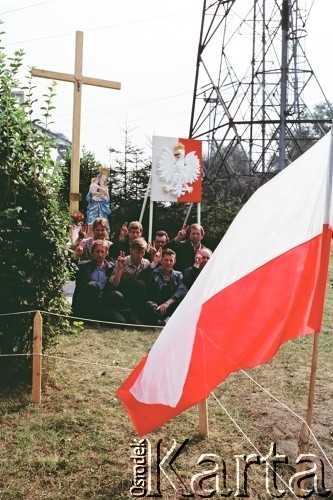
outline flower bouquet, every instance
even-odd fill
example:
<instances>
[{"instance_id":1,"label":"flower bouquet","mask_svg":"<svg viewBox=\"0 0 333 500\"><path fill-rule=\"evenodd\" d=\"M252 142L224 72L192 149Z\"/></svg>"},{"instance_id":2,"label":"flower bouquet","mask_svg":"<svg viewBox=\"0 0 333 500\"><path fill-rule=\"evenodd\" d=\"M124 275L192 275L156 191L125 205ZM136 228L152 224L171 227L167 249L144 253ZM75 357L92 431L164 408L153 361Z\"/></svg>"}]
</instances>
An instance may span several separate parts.
<instances>
[{"instance_id":1,"label":"flower bouquet","mask_svg":"<svg viewBox=\"0 0 333 500\"><path fill-rule=\"evenodd\" d=\"M80 211L75 211L71 213L72 228L71 226L71 229L70 234L72 242L76 241L78 238L83 239L85 236L85 215Z\"/></svg>"},{"instance_id":2,"label":"flower bouquet","mask_svg":"<svg viewBox=\"0 0 333 500\"><path fill-rule=\"evenodd\" d=\"M75 211L71 213L72 224L76 226L83 225L85 219L85 215L81 212L79 211Z\"/></svg>"}]
</instances>

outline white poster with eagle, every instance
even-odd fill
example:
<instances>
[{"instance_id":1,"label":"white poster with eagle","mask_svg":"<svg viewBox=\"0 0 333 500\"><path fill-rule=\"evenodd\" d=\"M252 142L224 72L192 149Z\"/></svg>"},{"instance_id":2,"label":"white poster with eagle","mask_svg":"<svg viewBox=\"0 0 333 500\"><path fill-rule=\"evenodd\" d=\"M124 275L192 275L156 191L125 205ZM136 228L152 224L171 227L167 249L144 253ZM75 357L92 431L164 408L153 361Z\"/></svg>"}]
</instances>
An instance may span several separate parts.
<instances>
[{"instance_id":1,"label":"white poster with eagle","mask_svg":"<svg viewBox=\"0 0 333 500\"><path fill-rule=\"evenodd\" d=\"M201 202L202 166L202 141L192 139L188 139L154 136L153 141L152 159L151 200L157 202L169 201L170 202Z\"/></svg>"}]
</instances>

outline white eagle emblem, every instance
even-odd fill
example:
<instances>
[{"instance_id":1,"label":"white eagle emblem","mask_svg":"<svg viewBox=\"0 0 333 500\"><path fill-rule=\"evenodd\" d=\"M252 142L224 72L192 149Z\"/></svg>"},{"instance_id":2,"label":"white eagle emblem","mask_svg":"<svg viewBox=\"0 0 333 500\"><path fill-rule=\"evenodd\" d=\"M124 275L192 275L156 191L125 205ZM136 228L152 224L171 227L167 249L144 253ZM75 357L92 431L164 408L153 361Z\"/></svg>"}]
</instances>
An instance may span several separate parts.
<instances>
[{"instance_id":1,"label":"white eagle emblem","mask_svg":"<svg viewBox=\"0 0 333 500\"><path fill-rule=\"evenodd\" d=\"M157 171L160 178L164 183L163 189L166 193L170 193L178 198L186 193L191 193L194 189L189 185L198 179L200 172L200 163L199 159L194 151L190 152L185 155L185 148L183 144L177 143L174 148L174 153L164 146L163 148L157 164Z\"/></svg>"}]
</instances>

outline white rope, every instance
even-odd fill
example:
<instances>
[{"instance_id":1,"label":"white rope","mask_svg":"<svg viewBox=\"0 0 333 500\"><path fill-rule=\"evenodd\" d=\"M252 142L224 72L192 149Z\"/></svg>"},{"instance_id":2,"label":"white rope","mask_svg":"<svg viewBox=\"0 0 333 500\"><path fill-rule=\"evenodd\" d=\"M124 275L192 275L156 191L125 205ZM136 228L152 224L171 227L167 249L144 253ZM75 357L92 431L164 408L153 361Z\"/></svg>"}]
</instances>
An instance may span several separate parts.
<instances>
[{"instance_id":1,"label":"white rope","mask_svg":"<svg viewBox=\"0 0 333 500\"><path fill-rule=\"evenodd\" d=\"M38 311L43 314L47 314L71 320L78 320L86 322L101 323L122 326L128 326L159 329L163 327L148 325L139 325L127 323L122 323L103 321L64 315L57 313L39 310L32 310L30 311L26 311L0 314L0 316L16 315L23 314L35 313ZM244 374L263 391L303 423L305 423L309 432L331 468L333 471L333 466L312 430L304 419L296 413L284 403L277 398L255 380L244 370L239 370ZM107 368L116 368L121 370L128 371L128 368L111 365L101 364L84 360L79 360L71 358L66 358L54 355L38 354L39 355L60 360L97 366ZM225 412L244 436L259 454L260 454L254 445L222 405L213 392L212 394ZM0 357L31 356L35 355L32 353L28 353L22 354L15 353L11 354L0 354Z\"/></svg>"},{"instance_id":2,"label":"white rope","mask_svg":"<svg viewBox=\"0 0 333 500\"><path fill-rule=\"evenodd\" d=\"M211 393L215 400L220 406L239 431L245 438L250 444L260 457L264 459L265 460L263 456L255 445L252 441L236 422L232 416L226 409L215 395L213 392ZM298 498L294 492L286 482L276 471L267 460L266 463L277 476L283 483L293 495L293 497L297 499Z\"/></svg>"},{"instance_id":3,"label":"white rope","mask_svg":"<svg viewBox=\"0 0 333 500\"><path fill-rule=\"evenodd\" d=\"M133 327L146 328L161 329L162 327L163 326L155 325L136 324L128 323L120 323L101 320L95 319L85 318L73 316L68 316L46 311L39 311L42 313L60 317L72 320L79 320L84 322L101 323L120 326L129 326Z\"/></svg>"},{"instance_id":4,"label":"white rope","mask_svg":"<svg viewBox=\"0 0 333 500\"><path fill-rule=\"evenodd\" d=\"M29 311L14 312L6 313L0 313L0 317L4 316L19 315L26 314L35 313L38 311L36 310L31 310Z\"/></svg>"},{"instance_id":5,"label":"white rope","mask_svg":"<svg viewBox=\"0 0 333 500\"><path fill-rule=\"evenodd\" d=\"M30 357L28 356L33 356L33 354L29 353L23 354L21 353L17 354L13 353L15 354L0 354L0 357L10 357L23 356Z\"/></svg>"},{"instance_id":6,"label":"white rope","mask_svg":"<svg viewBox=\"0 0 333 500\"><path fill-rule=\"evenodd\" d=\"M79 320L84 322L99 323L107 324L117 326L122 326L142 328L149 329L162 329L164 326L154 325L139 324L127 323L123 323L107 321L96 319L78 317L70 315L67 315L51 312L38 309L39 310L24 311L18 312L4 313L0 313L0 317L3 316L19 315L40 312L41 314L45 314L62 318L70 320Z\"/></svg>"},{"instance_id":7,"label":"white rope","mask_svg":"<svg viewBox=\"0 0 333 500\"><path fill-rule=\"evenodd\" d=\"M47 358L54 358L60 360L78 363L87 364L103 367L110 368L115 368L123 370L128 372L132 369L119 366L103 364L101 364L97 362L93 362L85 360L80 360L53 355L40 353L41 354L33 353L27 353L25 354L0 354L0 357L16 357L23 356L28 357L39 356Z\"/></svg>"},{"instance_id":8,"label":"white rope","mask_svg":"<svg viewBox=\"0 0 333 500\"><path fill-rule=\"evenodd\" d=\"M44 357L53 358L59 360L85 364L92 365L100 367L124 370L128 372L132 369L115 365L101 364L102 363L93 362L86 360L79 360L71 358L67 358L55 355L50 355L45 354L41 355Z\"/></svg>"},{"instance_id":9,"label":"white rope","mask_svg":"<svg viewBox=\"0 0 333 500\"><path fill-rule=\"evenodd\" d=\"M243 370L239 370L245 375L255 384L269 396L274 400L280 405L288 411L295 417L298 419L307 426L307 428L310 434L313 438L318 447L322 453L327 462L333 471L333 465L330 461L327 455L321 446L318 440L310 427L304 418L299 415L290 408L257 382L254 378L245 371Z\"/></svg>"},{"instance_id":10,"label":"white rope","mask_svg":"<svg viewBox=\"0 0 333 500\"><path fill-rule=\"evenodd\" d=\"M72 358L68 358L60 356L48 354L41 353L39 354L35 353L31 353L19 354L14 353L12 354L0 354L0 357L16 357L23 356L28 357L39 356L47 358L53 358L59 360L78 363L86 364L107 368L114 368L129 372L132 369L130 368L114 365L103 364L86 360L80 360Z\"/></svg>"}]
</instances>

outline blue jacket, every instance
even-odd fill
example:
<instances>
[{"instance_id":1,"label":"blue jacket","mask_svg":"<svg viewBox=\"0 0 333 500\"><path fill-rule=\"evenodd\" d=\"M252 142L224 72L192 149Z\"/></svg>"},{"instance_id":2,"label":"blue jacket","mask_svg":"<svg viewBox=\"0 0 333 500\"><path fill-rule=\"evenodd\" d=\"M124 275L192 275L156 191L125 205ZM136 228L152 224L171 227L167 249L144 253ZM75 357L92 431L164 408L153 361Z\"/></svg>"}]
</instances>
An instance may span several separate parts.
<instances>
[{"instance_id":1,"label":"blue jacket","mask_svg":"<svg viewBox=\"0 0 333 500\"><path fill-rule=\"evenodd\" d=\"M78 262L77 265L78 266L76 275L75 284L75 288L72 301L72 309L75 310L77 305L77 298L80 292L86 284L87 285L91 280L94 271L95 271L97 263L92 259L91 260ZM106 272L107 277L110 278L114 268L114 264L110 262L106 262L107 267Z\"/></svg>"},{"instance_id":2,"label":"blue jacket","mask_svg":"<svg viewBox=\"0 0 333 500\"><path fill-rule=\"evenodd\" d=\"M183 281L183 276L181 272L173 270L169 279L171 280L165 281L161 267L160 266L154 269L149 268L140 273L139 276L147 285L147 300L160 304L171 298L175 300L178 304L182 300L188 291Z\"/></svg>"}]
</instances>

